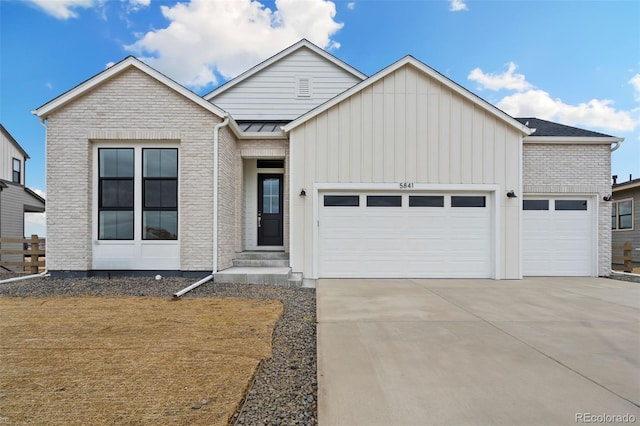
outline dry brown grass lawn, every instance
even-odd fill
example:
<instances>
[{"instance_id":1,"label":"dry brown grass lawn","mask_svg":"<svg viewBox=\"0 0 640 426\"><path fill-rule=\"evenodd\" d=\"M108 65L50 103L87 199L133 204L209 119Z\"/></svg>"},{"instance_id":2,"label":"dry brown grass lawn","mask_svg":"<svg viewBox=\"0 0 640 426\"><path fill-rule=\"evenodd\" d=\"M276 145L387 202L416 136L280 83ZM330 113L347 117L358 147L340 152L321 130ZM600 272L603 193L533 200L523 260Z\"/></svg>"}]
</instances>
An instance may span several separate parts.
<instances>
[{"instance_id":1,"label":"dry brown grass lawn","mask_svg":"<svg viewBox=\"0 0 640 426\"><path fill-rule=\"evenodd\" d=\"M116 298L83 297L25 298L0 297L0 424L141 424L226 425L242 401L260 360L271 356L272 331L283 310L282 302L218 298L206 299Z\"/></svg>"}]
</instances>

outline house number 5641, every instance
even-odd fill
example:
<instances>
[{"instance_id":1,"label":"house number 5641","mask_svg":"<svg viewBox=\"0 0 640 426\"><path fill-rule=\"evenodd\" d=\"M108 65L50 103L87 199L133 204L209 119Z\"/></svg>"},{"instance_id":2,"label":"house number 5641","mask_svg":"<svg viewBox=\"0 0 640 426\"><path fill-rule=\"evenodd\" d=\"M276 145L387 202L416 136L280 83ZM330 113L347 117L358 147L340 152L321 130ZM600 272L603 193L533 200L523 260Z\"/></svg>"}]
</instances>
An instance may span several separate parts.
<instances>
[{"instance_id":1,"label":"house number 5641","mask_svg":"<svg viewBox=\"0 0 640 426\"><path fill-rule=\"evenodd\" d=\"M409 189L414 188L414 183L412 182L403 182L399 183L399 188L402 189Z\"/></svg>"}]
</instances>

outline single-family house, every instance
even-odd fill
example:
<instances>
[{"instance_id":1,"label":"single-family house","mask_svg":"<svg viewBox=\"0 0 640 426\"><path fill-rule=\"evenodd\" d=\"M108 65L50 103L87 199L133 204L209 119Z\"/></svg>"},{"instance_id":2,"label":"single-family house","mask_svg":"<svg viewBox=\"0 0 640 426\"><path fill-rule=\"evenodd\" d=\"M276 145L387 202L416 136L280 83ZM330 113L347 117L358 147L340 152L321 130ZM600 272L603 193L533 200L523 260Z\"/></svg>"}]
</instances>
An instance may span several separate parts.
<instances>
[{"instance_id":1,"label":"single-family house","mask_svg":"<svg viewBox=\"0 0 640 426\"><path fill-rule=\"evenodd\" d=\"M201 97L133 57L128 57L33 111L47 125L48 267L51 272L80 275L122 271L162 271L190 276L214 271L216 280L239 280L249 266L276 265L306 280L328 277L453 277L520 279L524 275L608 276L611 252L610 209L610 153L623 139L533 118L514 118L410 55L369 76L304 39Z\"/></svg>"},{"instance_id":2,"label":"single-family house","mask_svg":"<svg viewBox=\"0 0 640 426\"><path fill-rule=\"evenodd\" d=\"M640 215L638 215L636 210L640 203L640 178L632 179L631 174L628 181L622 182L617 182L618 176L613 176L612 195L611 223L612 235L612 247L621 247L630 242L632 249L632 257L633 265L637 266L640 262ZM614 256L618 257L623 255L622 250L614 250ZM621 264L624 262L614 259L613 263Z\"/></svg>"},{"instance_id":3,"label":"single-family house","mask_svg":"<svg viewBox=\"0 0 640 426\"><path fill-rule=\"evenodd\" d=\"M37 194L25 186L25 178L26 162L30 157L4 126L0 123L0 237L9 238L23 238L25 230L24 223L24 214L29 212L40 213L45 211L45 200ZM21 261L21 255L11 254L1 254L0 261L11 262ZM2 247L9 250L21 249L14 243L4 243ZM0 270L20 270L20 267L3 265Z\"/></svg>"}]
</instances>

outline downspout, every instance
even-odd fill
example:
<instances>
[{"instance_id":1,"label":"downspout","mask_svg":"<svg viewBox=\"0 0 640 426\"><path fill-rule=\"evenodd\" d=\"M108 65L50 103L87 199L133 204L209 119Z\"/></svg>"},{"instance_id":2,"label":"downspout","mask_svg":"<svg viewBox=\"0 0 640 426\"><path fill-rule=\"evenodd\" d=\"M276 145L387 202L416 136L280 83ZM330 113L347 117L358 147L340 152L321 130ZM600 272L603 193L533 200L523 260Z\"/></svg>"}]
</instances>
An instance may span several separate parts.
<instances>
[{"instance_id":1,"label":"downspout","mask_svg":"<svg viewBox=\"0 0 640 426\"><path fill-rule=\"evenodd\" d=\"M188 292L209 281L214 278L215 273L217 272L218 242L218 177L219 169L218 165L219 153L219 133L221 128L227 126L229 122L229 115L225 113L224 120L215 126L213 132L213 175L212 186L213 196L213 223L212 227L213 239L213 251L212 270L211 274L191 285L173 294L174 298L179 298Z\"/></svg>"},{"instance_id":2,"label":"downspout","mask_svg":"<svg viewBox=\"0 0 640 426\"><path fill-rule=\"evenodd\" d=\"M621 141L616 141L614 146L611 147L611 152L614 152L615 151L620 147Z\"/></svg>"},{"instance_id":3,"label":"downspout","mask_svg":"<svg viewBox=\"0 0 640 426\"><path fill-rule=\"evenodd\" d=\"M41 273L24 276L11 278L4 280L0 280L0 284L8 283L30 279L46 277L50 276L48 269L48 264L47 266L48 260L45 255L45 271ZM45 190L46 188L46 184L47 176L46 172L47 154L47 127L45 123L46 118L40 117L40 124L44 127L45 131Z\"/></svg>"}]
</instances>

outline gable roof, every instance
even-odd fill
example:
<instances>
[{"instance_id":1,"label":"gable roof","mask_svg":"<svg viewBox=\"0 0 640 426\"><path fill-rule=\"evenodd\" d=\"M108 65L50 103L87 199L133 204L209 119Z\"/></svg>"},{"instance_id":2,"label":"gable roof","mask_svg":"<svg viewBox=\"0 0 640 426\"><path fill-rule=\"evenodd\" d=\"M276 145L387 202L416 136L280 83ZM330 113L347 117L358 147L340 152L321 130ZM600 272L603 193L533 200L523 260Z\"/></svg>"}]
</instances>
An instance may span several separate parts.
<instances>
[{"instance_id":1,"label":"gable roof","mask_svg":"<svg viewBox=\"0 0 640 426\"><path fill-rule=\"evenodd\" d=\"M76 98L90 91L97 86L123 72L131 68L135 68L141 71L197 104L223 119L226 114L222 109L206 101L201 97L133 56L129 56L121 61L83 82L31 112L39 117L46 119L47 115L70 102Z\"/></svg>"},{"instance_id":2,"label":"gable roof","mask_svg":"<svg viewBox=\"0 0 640 426\"><path fill-rule=\"evenodd\" d=\"M310 119L338 104L344 100L370 86L403 67L407 65L411 65L456 93L487 111L491 113L498 118L504 121L525 135L529 135L531 130L515 119L496 107L425 64L412 56L408 55L380 71L337 96L305 114L283 127L283 131L288 132Z\"/></svg>"},{"instance_id":3,"label":"gable roof","mask_svg":"<svg viewBox=\"0 0 640 426\"><path fill-rule=\"evenodd\" d=\"M5 136L23 155L26 159L30 158L28 154L6 129L0 122L0 130Z\"/></svg>"},{"instance_id":4,"label":"gable roof","mask_svg":"<svg viewBox=\"0 0 640 426\"><path fill-rule=\"evenodd\" d=\"M530 139L542 137L567 138L581 138L579 139L602 138L609 139L612 141L622 141L623 139L597 132L574 127L536 118L515 118L520 122L535 131L527 138Z\"/></svg>"},{"instance_id":5,"label":"gable roof","mask_svg":"<svg viewBox=\"0 0 640 426\"><path fill-rule=\"evenodd\" d=\"M530 135L524 138L523 142L528 143L576 144L610 144L615 143L616 145L611 151L615 150L625 139L601 133L565 125L535 118L516 118L522 123L531 128L532 132Z\"/></svg>"},{"instance_id":6,"label":"gable roof","mask_svg":"<svg viewBox=\"0 0 640 426\"><path fill-rule=\"evenodd\" d=\"M203 96L205 100L209 101L216 96L256 74L294 52L302 48L307 48L361 80L367 79L367 76L348 64L307 40L303 39L292 45L236 77L228 81L211 92Z\"/></svg>"},{"instance_id":7,"label":"gable roof","mask_svg":"<svg viewBox=\"0 0 640 426\"><path fill-rule=\"evenodd\" d=\"M612 185L613 192L621 191L640 187L640 178L635 178L637 179L632 179L628 181Z\"/></svg>"}]
</instances>

